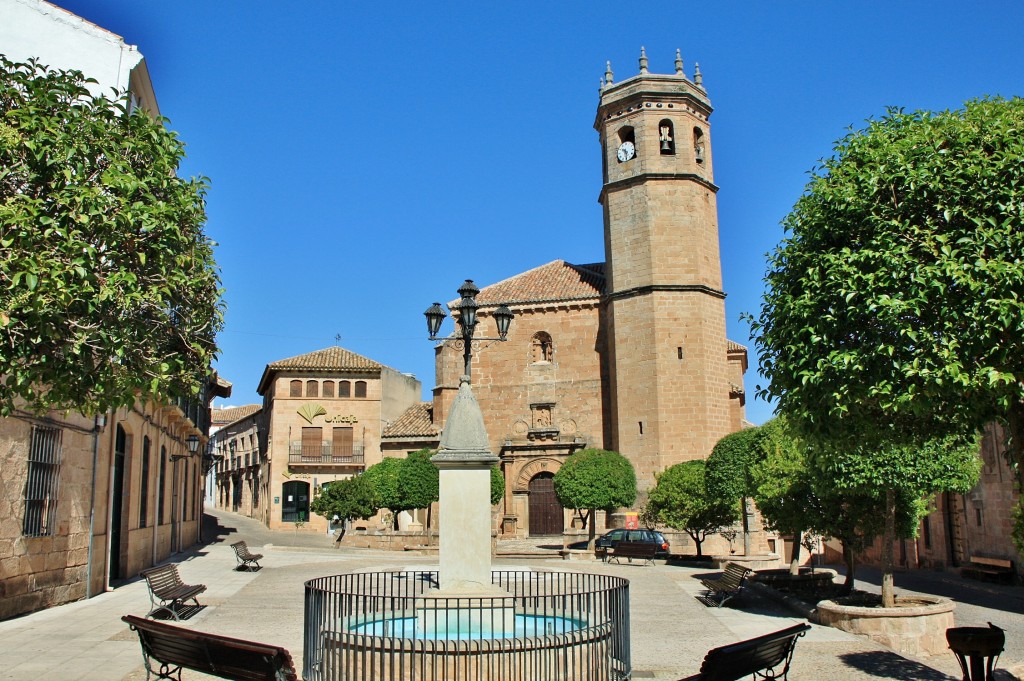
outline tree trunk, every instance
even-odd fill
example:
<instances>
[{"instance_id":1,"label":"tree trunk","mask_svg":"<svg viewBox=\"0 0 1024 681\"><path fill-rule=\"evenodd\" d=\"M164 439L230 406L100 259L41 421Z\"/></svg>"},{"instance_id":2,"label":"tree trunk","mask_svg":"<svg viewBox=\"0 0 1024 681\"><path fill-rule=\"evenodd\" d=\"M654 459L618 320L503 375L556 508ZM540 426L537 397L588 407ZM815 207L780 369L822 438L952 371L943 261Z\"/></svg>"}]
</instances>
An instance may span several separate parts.
<instances>
[{"instance_id":1,"label":"tree trunk","mask_svg":"<svg viewBox=\"0 0 1024 681\"><path fill-rule=\"evenodd\" d=\"M894 607L895 601L893 578L894 568L894 555L893 546L895 539L895 490L888 488L885 493L884 526L881 555L882 569L882 580L881 584L882 606L888 608Z\"/></svg>"},{"instance_id":2,"label":"tree trunk","mask_svg":"<svg viewBox=\"0 0 1024 681\"><path fill-rule=\"evenodd\" d=\"M689 534L694 541L696 548L696 556L699 560L702 556L702 546L703 540L699 538L693 534Z\"/></svg>"},{"instance_id":3,"label":"tree trunk","mask_svg":"<svg viewBox=\"0 0 1024 681\"><path fill-rule=\"evenodd\" d=\"M800 548L802 544L803 532L796 532L789 573L792 575L799 575Z\"/></svg>"},{"instance_id":4,"label":"tree trunk","mask_svg":"<svg viewBox=\"0 0 1024 681\"><path fill-rule=\"evenodd\" d=\"M842 545L843 560L845 564L847 573L846 578L841 591L842 595L849 595L853 591L855 580L854 572L855 570L855 556L854 552L847 542L843 540Z\"/></svg>"},{"instance_id":5,"label":"tree trunk","mask_svg":"<svg viewBox=\"0 0 1024 681\"><path fill-rule=\"evenodd\" d=\"M596 538L596 528L595 526L596 510L591 508L588 512L588 520L585 521L588 528L588 551L594 551Z\"/></svg>"},{"instance_id":6,"label":"tree trunk","mask_svg":"<svg viewBox=\"0 0 1024 681\"><path fill-rule=\"evenodd\" d=\"M747 497L742 497L742 512L743 516L742 521L743 525L743 550L744 556L751 556L751 546L749 526L749 509L748 507L749 501Z\"/></svg>"}]
</instances>

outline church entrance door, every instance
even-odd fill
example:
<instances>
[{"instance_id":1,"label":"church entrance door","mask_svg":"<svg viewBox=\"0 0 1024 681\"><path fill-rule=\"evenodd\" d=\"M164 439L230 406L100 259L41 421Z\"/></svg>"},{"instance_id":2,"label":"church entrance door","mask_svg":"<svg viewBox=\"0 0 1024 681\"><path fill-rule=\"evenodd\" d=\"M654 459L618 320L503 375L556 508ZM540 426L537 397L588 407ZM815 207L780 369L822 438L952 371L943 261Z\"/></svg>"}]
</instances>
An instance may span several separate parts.
<instances>
[{"instance_id":1,"label":"church entrance door","mask_svg":"<svg viewBox=\"0 0 1024 681\"><path fill-rule=\"evenodd\" d=\"M541 472L529 481L529 536L556 535L561 535L563 531L563 510L559 503L555 493L553 482L553 474L549 472Z\"/></svg>"}]
</instances>

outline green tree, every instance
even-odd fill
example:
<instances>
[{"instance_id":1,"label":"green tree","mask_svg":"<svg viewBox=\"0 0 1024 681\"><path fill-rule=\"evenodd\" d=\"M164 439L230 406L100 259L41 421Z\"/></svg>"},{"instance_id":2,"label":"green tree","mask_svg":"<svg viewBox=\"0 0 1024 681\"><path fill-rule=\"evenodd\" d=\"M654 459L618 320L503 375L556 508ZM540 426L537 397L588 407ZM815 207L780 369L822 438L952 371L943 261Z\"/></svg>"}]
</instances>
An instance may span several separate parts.
<instances>
[{"instance_id":1,"label":"green tree","mask_svg":"<svg viewBox=\"0 0 1024 681\"><path fill-rule=\"evenodd\" d=\"M830 158L821 161L804 193L782 223L789 234L769 259L765 295L759 319L753 324L762 372L770 381L761 394L774 399L807 437L836 446L882 451L892 442L914 443L945 435L972 436L985 422L995 419L1007 424L1009 457L1024 482L1024 295L1024 163L1024 99L972 100L961 110L938 113L891 111L838 141Z\"/></svg>"},{"instance_id":2,"label":"green tree","mask_svg":"<svg viewBox=\"0 0 1024 681\"><path fill-rule=\"evenodd\" d=\"M694 540L698 557L702 557L702 544L708 534L713 533L737 521L738 508L732 499L717 498L709 494L705 482L705 460L693 460L674 465L656 476L656 485L650 490L644 514L645 520L651 519L678 530L683 530Z\"/></svg>"},{"instance_id":3,"label":"green tree","mask_svg":"<svg viewBox=\"0 0 1024 681\"><path fill-rule=\"evenodd\" d=\"M490 502L492 506L499 503L503 499L505 492L505 478L498 465L493 465L490 471Z\"/></svg>"},{"instance_id":4,"label":"green tree","mask_svg":"<svg viewBox=\"0 0 1024 681\"><path fill-rule=\"evenodd\" d=\"M336 515L343 522L355 519L367 519L376 514L379 509L375 502L374 489L365 475L357 475L350 478L332 482L321 487L319 494L310 502L310 511L330 520Z\"/></svg>"},{"instance_id":5,"label":"green tree","mask_svg":"<svg viewBox=\"0 0 1024 681\"><path fill-rule=\"evenodd\" d=\"M929 501L936 493L944 491L967 492L977 481L980 465L978 453L978 439L954 435L913 443L896 443L885 447L869 446L833 448L815 451L813 466L841 497L848 491L857 496L877 500L872 515L883 520L882 543L882 597L884 607L894 607L893 577L894 566L893 543L898 537L915 538L922 517L928 512Z\"/></svg>"},{"instance_id":6,"label":"green tree","mask_svg":"<svg viewBox=\"0 0 1024 681\"><path fill-rule=\"evenodd\" d=\"M363 474L373 491L375 504L378 508L387 508L392 514L393 529L398 530L398 513L402 506L399 488L400 470L402 466L402 459L394 457L384 457L381 461L370 466Z\"/></svg>"},{"instance_id":7,"label":"green tree","mask_svg":"<svg viewBox=\"0 0 1024 681\"><path fill-rule=\"evenodd\" d=\"M760 455L759 443L760 431L757 427L740 430L725 436L716 443L708 459L705 474L708 491L715 498L731 500L740 507L743 532L743 546L745 555L751 554L749 526L750 509L748 500L753 496L753 484L751 478L751 467Z\"/></svg>"},{"instance_id":8,"label":"green tree","mask_svg":"<svg viewBox=\"0 0 1024 681\"><path fill-rule=\"evenodd\" d=\"M435 452L429 449L422 449L417 451L409 453L405 459L401 459L399 470L397 491L398 501L397 506L389 507L396 515L399 511L426 508L428 511L426 527L430 527L430 510L434 502L438 501L439 495L439 470L430 460Z\"/></svg>"},{"instance_id":9,"label":"green tree","mask_svg":"<svg viewBox=\"0 0 1024 681\"><path fill-rule=\"evenodd\" d=\"M222 324L219 277L213 255L213 243L204 235L206 179L181 179L177 173L185 148L175 134L140 110L129 114L125 95L113 100L90 95L81 72L50 70L36 62L14 63L0 56L0 357L0 415L9 414L17 402L37 411L56 409L93 413L131 404L139 398L190 397L199 391L217 351L215 337Z\"/></svg>"},{"instance_id":10,"label":"green tree","mask_svg":"<svg viewBox=\"0 0 1024 681\"><path fill-rule=\"evenodd\" d=\"M618 452L599 449L583 449L569 456L553 479L556 496L563 507L587 512L586 523L589 528L589 548L593 548L595 537L594 517L597 509L610 511L618 507L629 507L635 502L637 494L636 475L631 463Z\"/></svg>"}]
</instances>

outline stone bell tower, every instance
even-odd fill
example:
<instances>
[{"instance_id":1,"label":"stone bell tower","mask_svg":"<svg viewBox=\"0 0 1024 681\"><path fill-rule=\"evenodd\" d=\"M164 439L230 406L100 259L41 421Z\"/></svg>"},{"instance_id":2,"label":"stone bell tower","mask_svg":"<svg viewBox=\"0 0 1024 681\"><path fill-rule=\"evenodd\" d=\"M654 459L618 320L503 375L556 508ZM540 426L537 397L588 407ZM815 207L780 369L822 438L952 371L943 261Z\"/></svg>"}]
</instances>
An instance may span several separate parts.
<instances>
[{"instance_id":1,"label":"stone bell tower","mask_svg":"<svg viewBox=\"0 0 1024 681\"><path fill-rule=\"evenodd\" d=\"M653 485L655 473L682 461L707 457L717 440L735 429L730 418L730 387L718 233L718 225L709 120L712 110L697 64L692 80L687 78L677 49L674 75L650 74L646 54L641 47L639 75L614 83L610 63L602 83L595 127L599 133L603 157L603 186L599 202L603 204L606 263L605 325L608 331L612 447L633 461L641 491Z\"/></svg>"}]
</instances>

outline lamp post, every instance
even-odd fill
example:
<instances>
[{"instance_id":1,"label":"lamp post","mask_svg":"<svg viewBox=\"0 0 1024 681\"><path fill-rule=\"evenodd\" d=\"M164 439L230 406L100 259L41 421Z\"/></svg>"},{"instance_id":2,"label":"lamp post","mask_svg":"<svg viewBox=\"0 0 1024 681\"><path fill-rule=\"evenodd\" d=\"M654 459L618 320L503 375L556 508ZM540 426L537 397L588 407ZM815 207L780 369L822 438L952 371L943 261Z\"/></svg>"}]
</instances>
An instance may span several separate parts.
<instances>
[{"instance_id":1,"label":"lamp post","mask_svg":"<svg viewBox=\"0 0 1024 681\"><path fill-rule=\"evenodd\" d=\"M506 341L513 314L509 308L503 304L498 306L493 313L498 333L497 338L474 337L477 323L477 313L479 306L475 299L480 289L468 278L458 290L461 299L457 307L459 314L457 321L460 337L463 343L464 373L467 377L471 375L472 345L473 341ZM439 302L435 302L425 311L430 341L447 340L437 336L446 314Z\"/></svg>"},{"instance_id":2,"label":"lamp post","mask_svg":"<svg viewBox=\"0 0 1024 681\"><path fill-rule=\"evenodd\" d=\"M439 591L443 593L475 593L488 598L506 598L508 594L499 590L497 594L492 585L491 564L490 469L499 459L491 452L480 406L472 392L470 377L473 341L505 341L513 314L506 305L499 305L493 313L497 326L498 338L475 337L478 306L475 297L480 291L469 279L458 289L461 299L457 307L459 332L454 338L463 342L464 369L457 395L451 405L440 439L438 452L431 460L439 470ZM430 340L449 340L437 336L446 314L436 301L425 313ZM511 630L512 607L495 608L495 617L502 622L502 627Z\"/></svg>"}]
</instances>

